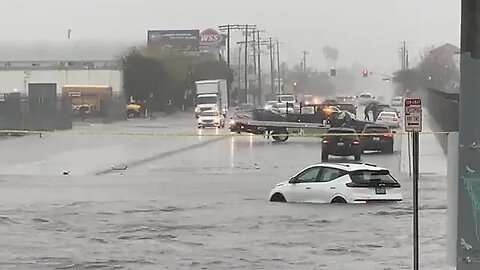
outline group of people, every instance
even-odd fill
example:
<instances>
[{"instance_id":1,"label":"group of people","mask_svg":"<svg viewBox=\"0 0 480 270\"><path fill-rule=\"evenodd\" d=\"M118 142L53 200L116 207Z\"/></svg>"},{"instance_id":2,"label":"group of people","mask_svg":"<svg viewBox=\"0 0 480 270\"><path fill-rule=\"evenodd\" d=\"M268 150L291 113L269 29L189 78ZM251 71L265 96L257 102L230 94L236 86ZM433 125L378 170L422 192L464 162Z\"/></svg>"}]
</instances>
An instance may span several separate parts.
<instances>
[{"instance_id":1,"label":"group of people","mask_svg":"<svg viewBox=\"0 0 480 270\"><path fill-rule=\"evenodd\" d=\"M364 114L365 116L364 120L368 121L375 121L377 118L380 112L379 110L378 103L374 102L367 104L367 106L365 107ZM373 119L371 120L370 119L370 112L372 112Z\"/></svg>"}]
</instances>

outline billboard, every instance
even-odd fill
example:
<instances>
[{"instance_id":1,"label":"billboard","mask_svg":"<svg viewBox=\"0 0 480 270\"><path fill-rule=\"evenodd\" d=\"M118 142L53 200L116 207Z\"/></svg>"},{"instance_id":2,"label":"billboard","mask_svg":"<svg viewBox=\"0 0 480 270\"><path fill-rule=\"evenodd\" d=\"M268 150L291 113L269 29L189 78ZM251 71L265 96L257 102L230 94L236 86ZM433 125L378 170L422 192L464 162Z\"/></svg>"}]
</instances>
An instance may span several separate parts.
<instances>
[{"instance_id":1,"label":"billboard","mask_svg":"<svg viewBox=\"0 0 480 270\"><path fill-rule=\"evenodd\" d=\"M199 51L200 43L200 30L149 30L147 34L147 42L148 46L155 46L177 50L186 51Z\"/></svg>"}]
</instances>

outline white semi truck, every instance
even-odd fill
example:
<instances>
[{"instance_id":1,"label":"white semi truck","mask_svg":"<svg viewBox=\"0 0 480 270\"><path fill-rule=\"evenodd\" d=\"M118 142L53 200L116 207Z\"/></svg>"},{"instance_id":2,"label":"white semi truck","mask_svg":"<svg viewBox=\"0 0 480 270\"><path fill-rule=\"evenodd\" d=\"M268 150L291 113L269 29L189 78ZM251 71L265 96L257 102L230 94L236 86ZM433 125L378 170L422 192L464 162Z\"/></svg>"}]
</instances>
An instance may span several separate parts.
<instances>
[{"instance_id":1,"label":"white semi truck","mask_svg":"<svg viewBox=\"0 0 480 270\"><path fill-rule=\"evenodd\" d=\"M217 111L222 113L226 117L229 108L227 90L227 81L222 79L218 80L212 80L196 81L196 88L197 92L196 99L195 115L198 119L198 117L202 112L207 111Z\"/></svg>"}]
</instances>

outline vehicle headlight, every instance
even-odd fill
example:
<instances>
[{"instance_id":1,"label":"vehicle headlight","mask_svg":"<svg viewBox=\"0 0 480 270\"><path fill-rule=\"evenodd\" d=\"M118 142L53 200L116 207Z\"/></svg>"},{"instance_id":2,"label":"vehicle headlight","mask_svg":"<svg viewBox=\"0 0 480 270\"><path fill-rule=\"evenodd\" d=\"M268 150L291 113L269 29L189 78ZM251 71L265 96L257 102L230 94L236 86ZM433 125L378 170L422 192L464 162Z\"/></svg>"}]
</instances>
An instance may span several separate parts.
<instances>
[{"instance_id":1,"label":"vehicle headlight","mask_svg":"<svg viewBox=\"0 0 480 270\"><path fill-rule=\"evenodd\" d=\"M232 126L236 124L235 120L230 120L230 125Z\"/></svg>"},{"instance_id":2,"label":"vehicle headlight","mask_svg":"<svg viewBox=\"0 0 480 270\"><path fill-rule=\"evenodd\" d=\"M197 121L199 122L197 123L202 123L202 119L199 118Z\"/></svg>"},{"instance_id":3,"label":"vehicle headlight","mask_svg":"<svg viewBox=\"0 0 480 270\"><path fill-rule=\"evenodd\" d=\"M201 111L201 109L197 107L196 109L195 107L195 112L198 113L202 112Z\"/></svg>"}]
</instances>

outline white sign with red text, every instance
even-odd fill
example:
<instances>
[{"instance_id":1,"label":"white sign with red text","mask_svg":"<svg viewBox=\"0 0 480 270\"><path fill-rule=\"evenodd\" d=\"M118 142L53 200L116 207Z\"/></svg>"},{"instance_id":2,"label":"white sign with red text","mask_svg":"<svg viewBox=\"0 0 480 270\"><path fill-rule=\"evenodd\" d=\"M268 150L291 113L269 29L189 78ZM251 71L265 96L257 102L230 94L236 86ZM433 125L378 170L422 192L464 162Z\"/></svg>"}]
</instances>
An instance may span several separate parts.
<instances>
[{"instance_id":1,"label":"white sign with red text","mask_svg":"<svg viewBox=\"0 0 480 270\"><path fill-rule=\"evenodd\" d=\"M421 99L417 98L409 98L404 100L404 118L405 131L408 132L422 132L422 103Z\"/></svg>"}]
</instances>

